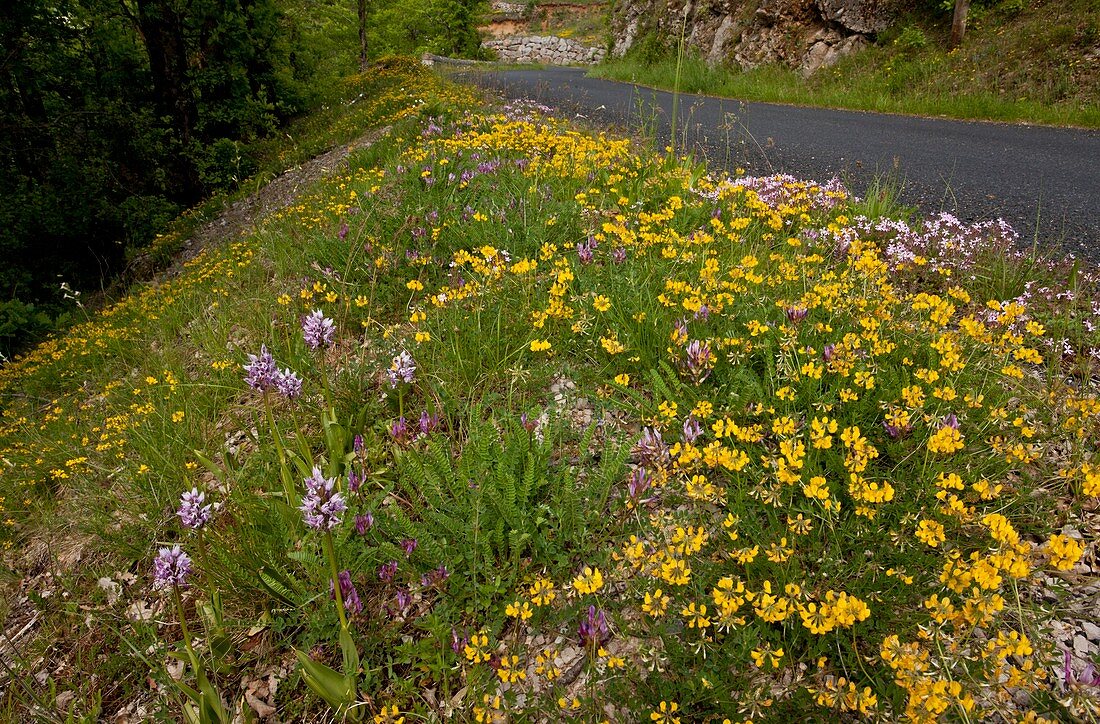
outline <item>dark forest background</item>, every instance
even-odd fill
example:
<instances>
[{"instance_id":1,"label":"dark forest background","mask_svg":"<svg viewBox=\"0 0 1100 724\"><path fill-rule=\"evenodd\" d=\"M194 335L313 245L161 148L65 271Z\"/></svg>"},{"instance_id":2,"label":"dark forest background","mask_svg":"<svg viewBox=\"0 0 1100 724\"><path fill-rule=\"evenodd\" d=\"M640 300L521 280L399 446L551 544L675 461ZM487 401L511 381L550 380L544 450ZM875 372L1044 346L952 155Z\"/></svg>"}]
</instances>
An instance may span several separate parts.
<instances>
[{"instance_id":1,"label":"dark forest background","mask_svg":"<svg viewBox=\"0 0 1100 724\"><path fill-rule=\"evenodd\" d=\"M256 172L261 145L295 117L334 99L339 80L381 55L424 51L468 56L477 53L477 0L9 0L0 11L0 354L9 357L68 321L76 311L75 292L83 290L85 299L102 294L151 240L185 209L216 193L231 191Z\"/></svg>"}]
</instances>

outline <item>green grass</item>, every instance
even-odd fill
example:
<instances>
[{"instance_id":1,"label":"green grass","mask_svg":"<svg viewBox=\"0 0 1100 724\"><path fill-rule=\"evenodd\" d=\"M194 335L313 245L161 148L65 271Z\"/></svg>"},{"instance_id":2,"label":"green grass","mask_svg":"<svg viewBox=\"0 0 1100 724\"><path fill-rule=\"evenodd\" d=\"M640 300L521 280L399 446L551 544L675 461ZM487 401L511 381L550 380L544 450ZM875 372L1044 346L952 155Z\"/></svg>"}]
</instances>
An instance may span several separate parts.
<instances>
[{"instance_id":1,"label":"green grass","mask_svg":"<svg viewBox=\"0 0 1100 724\"><path fill-rule=\"evenodd\" d=\"M1068 2L1039 2L1018 10L976 10L964 44L956 51L946 51L947 24L911 17L880 35L876 44L806 78L789 69L771 65L744 71L709 66L698 57L688 56L681 71L679 88L682 92L715 94L746 100L967 119L1091 127L1100 127L1100 67L1084 58L1100 38L1100 11L1087 0ZM668 89L675 87L676 54L669 50L664 57L641 59L637 53L593 69L592 75Z\"/></svg>"},{"instance_id":2,"label":"green grass","mask_svg":"<svg viewBox=\"0 0 1100 724\"><path fill-rule=\"evenodd\" d=\"M8 626L38 614L0 708L14 718L68 690L73 716L91 720L139 705L166 721L204 702L186 687L203 687L239 711L241 686L274 675L279 690L256 695L288 721L325 721L337 717L475 720L507 711L515 720L616 719L649 720L665 711L695 722L731 715L780 722L838 716L897 720L926 706L981 719L1027 713L997 696L1004 675L1022 676L1034 710L1057 720L1096 704L1089 690L1067 694L1026 672L1062 661L1044 628L1053 617L1042 596L1073 600L1077 560L1096 545L1059 536L1100 493L1090 449L1100 414L1092 357L1062 353L1097 346L1094 279L1064 265L1018 257L996 227L947 225L942 233L877 231L860 215L901 216L886 182L865 200L805 181L713 178L703 165L517 108L508 118L408 61L394 61L348 86L364 103L316 123L329 128L390 126L390 132L250 232L204 252L175 277L147 287L0 371L0 473ZM328 476L348 507L331 531L307 528L301 512L307 477ZM249 388L243 367L263 347L304 381L300 398ZM187 590L153 590L151 568L160 548L179 544L195 562ZM183 527L175 509L193 487L215 508L201 532ZM348 570L363 610L347 613L327 595L333 569ZM316 309L333 322L332 340L312 350L300 325ZM390 374L403 351L416 362L410 382Z\"/></svg>"}]
</instances>

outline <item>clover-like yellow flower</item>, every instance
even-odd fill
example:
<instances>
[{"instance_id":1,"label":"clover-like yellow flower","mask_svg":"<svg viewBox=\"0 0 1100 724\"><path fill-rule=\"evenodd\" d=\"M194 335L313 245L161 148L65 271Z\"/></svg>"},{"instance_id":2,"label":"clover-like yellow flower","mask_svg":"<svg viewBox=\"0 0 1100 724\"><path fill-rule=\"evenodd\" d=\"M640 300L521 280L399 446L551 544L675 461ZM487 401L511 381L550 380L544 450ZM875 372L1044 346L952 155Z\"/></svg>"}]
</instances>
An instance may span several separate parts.
<instances>
[{"instance_id":1,"label":"clover-like yellow flower","mask_svg":"<svg viewBox=\"0 0 1100 724\"><path fill-rule=\"evenodd\" d=\"M933 548L946 541L943 525L936 521L928 519L925 519L920 521L915 535L920 541Z\"/></svg>"},{"instance_id":2,"label":"clover-like yellow flower","mask_svg":"<svg viewBox=\"0 0 1100 724\"><path fill-rule=\"evenodd\" d=\"M464 656L472 663L477 664L489 660L491 655L489 649L489 639L484 633L471 635L469 642L464 646Z\"/></svg>"},{"instance_id":3,"label":"clover-like yellow flower","mask_svg":"<svg viewBox=\"0 0 1100 724\"><path fill-rule=\"evenodd\" d=\"M591 594L597 592L604 584L602 573L596 568L585 566L580 575L575 578L573 582L573 586L575 590L582 594Z\"/></svg>"},{"instance_id":4,"label":"clover-like yellow flower","mask_svg":"<svg viewBox=\"0 0 1100 724\"><path fill-rule=\"evenodd\" d=\"M507 604L505 614L513 618L517 618L522 621L527 621L532 617L533 613L529 601L517 601Z\"/></svg>"},{"instance_id":5,"label":"clover-like yellow flower","mask_svg":"<svg viewBox=\"0 0 1100 724\"><path fill-rule=\"evenodd\" d=\"M938 454L952 454L962 449L964 446L963 436L958 430L953 427L945 425L941 428L929 438L927 445L929 451Z\"/></svg>"},{"instance_id":6,"label":"clover-like yellow flower","mask_svg":"<svg viewBox=\"0 0 1100 724\"><path fill-rule=\"evenodd\" d=\"M650 713L650 720L658 724L680 724L681 718L674 715L679 711L679 705L675 702L670 702L662 700L657 709Z\"/></svg>"},{"instance_id":7,"label":"clover-like yellow flower","mask_svg":"<svg viewBox=\"0 0 1100 724\"><path fill-rule=\"evenodd\" d=\"M1080 542L1061 534L1051 536L1048 546L1048 551L1050 558L1050 565L1054 568L1060 570L1071 570L1081 557L1084 551L1084 546Z\"/></svg>"}]
</instances>

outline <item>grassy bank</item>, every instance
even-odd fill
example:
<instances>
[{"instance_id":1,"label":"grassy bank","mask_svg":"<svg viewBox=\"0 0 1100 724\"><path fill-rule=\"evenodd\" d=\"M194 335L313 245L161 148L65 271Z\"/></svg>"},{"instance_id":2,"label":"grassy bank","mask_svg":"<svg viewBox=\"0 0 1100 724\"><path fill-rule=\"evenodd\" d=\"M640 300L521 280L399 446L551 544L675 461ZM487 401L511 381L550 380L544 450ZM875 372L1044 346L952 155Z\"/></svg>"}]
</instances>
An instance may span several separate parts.
<instances>
[{"instance_id":1,"label":"grassy bank","mask_svg":"<svg viewBox=\"0 0 1100 724\"><path fill-rule=\"evenodd\" d=\"M5 509L6 629L15 642L3 713L181 718L188 710L214 721L238 709L287 721L362 720L795 721L838 715L892 720L1062 718L1097 706L1096 689L1061 682L1063 626L1074 626L1092 583L1100 475L1092 462L1100 409L1095 387L1095 275L1015 254L1012 232L997 223L967 226L945 216L912 225L876 216L838 184L710 176L700 165L576 128L524 103L494 109L410 63L395 63L359 79L367 106L357 122L391 129L292 205L81 326L0 370L0 491ZM1071 677L1083 673L1088 649L1069 661Z\"/></svg>"},{"instance_id":2,"label":"grassy bank","mask_svg":"<svg viewBox=\"0 0 1100 724\"><path fill-rule=\"evenodd\" d=\"M697 57L687 56L679 72L680 91L714 94L748 100L968 119L1100 127L1100 60L1090 55L1100 43L1100 11L1090 0L1073 0L1066 2L1036 2L1006 10L976 11L963 46L948 52L949 17L937 23L913 15L882 34L875 45L805 79L795 71L773 66L741 72L721 67L710 67ZM612 61L592 71L593 75L669 89L677 86L676 54L670 50L666 58L641 58L636 55Z\"/></svg>"}]
</instances>

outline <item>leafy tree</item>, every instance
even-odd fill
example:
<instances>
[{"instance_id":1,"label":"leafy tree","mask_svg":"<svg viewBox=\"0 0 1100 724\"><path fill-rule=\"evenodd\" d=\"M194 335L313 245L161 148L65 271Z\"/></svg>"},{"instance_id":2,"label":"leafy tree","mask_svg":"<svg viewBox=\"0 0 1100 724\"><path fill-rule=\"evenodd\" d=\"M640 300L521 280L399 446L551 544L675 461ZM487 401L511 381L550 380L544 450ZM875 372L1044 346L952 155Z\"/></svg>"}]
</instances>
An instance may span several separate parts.
<instances>
[{"instance_id":1,"label":"leafy tree","mask_svg":"<svg viewBox=\"0 0 1100 724\"><path fill-rule=\"evenodd\" d=\"M8 0L0 19L0 259L0 354L8 355L63 313L60 282L88 291L103 286L125 269L128 259L183 209L212 192L227 189L255 172L254 143L277 130L287 119L331 95L325 83L312 83L319 67L329 81L367 63L368 54L432 52L475 56L479 47L476 23L482 0L398 0L383 2L339 0Z\"/></svg>"},{"instance_id":2,"label":"leafy tree","mask_svg":"<svg viewBox=\"0 0 1100 724\"><path fill-rule=\"evenodd\" d=\"M35 309L35 314L11 313L5 322L11 327L23 320L27 332L42 328L42 315L56 316L62 307L58 291L61 280L84 289L99 287L125 267L128 251L142 246L186 205L249 174L248 144L275 130L279 123L305 107L309 56L296 53L293 30L274 0L11 0L0 18L0 253L0 302L18 300L11 310ZM0 340L0 353L9 354L19 342ZM5 340L18 340L19 333L9 329Z\"/></svg>"},{"instance_id":3,"label":"leafy tree","mask_svg":"<svg viewBox=\"0 0 1100 724\"><path fill-rule=\"evenodd\" d=\"M476 57L480 50L480 40L477 30L477 22L486 5L482 0L397 0L377 8L370 23L375 35L374 47L381 53L419 53L428 51L439 54L463 57Z\"/></svg>"}]
</instances>

